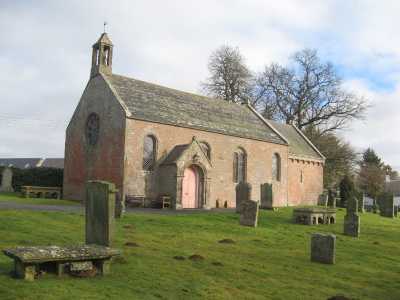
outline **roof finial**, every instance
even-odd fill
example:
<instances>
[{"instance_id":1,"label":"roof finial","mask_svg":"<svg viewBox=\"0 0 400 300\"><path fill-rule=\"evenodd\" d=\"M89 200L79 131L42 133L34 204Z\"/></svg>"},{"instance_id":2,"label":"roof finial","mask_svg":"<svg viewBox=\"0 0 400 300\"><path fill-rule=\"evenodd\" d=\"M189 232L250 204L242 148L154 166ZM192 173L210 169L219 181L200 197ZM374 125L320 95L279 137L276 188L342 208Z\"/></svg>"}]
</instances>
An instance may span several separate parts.
<instances>
[{"instance_id":1,"label":"roof finial","mask_svg":"<svg viewBox=\"0 0 400 300\"><path fill-rule=\"evenodd\" d=\"M107 25L109 24L105 21L104 21L103 25L104 31L103 29L103 33L106 33L106 25Z\"/></svg>"}]
</instances>

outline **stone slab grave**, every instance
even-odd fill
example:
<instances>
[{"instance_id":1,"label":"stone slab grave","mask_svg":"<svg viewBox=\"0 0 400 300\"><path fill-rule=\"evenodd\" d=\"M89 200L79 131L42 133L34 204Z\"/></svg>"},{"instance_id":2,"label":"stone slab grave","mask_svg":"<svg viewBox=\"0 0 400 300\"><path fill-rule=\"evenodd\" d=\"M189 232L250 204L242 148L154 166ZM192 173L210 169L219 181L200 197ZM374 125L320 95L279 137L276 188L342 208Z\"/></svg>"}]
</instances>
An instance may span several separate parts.
<instances>
[{"instance_id":1,"label":"stone slab grave","mask_svg":"<svg viewBox=\"0 0 400 300\"><path fill-rule=\"evenodd\" d=\"M236 212L239 213L241 209L241 204L242 202L250 200L251 199L252 185L246 182L241 182L237 184L235 189L236 193Z\"/></svg>"},{"instance_id":2,"label":"stone slab grave","mask_svg":"<svg viewBox=\"0 0 400 300\"><path fill-rule=\"evenodd\" d=\"M311 261L316 262L327 264L335 264L336 244L336 236L332 234L328 234L314 233L311 238Z\"/></svg>"},{"instance_id":3,"label":"stone slab grave","mask_svg":"<svg viewBox=\"0 0 400 300\"><path fill-rule=\"evenodd\" d=\"M102 181L89 181L87 185L86 212L86 245L60 246L51 246L19 247L3 250L3 253L14 260L14 266L15 275L19 278L32 281L37 277L44 272L54 272L58 275L68 274L78 276L85 276L104 275L109 273L111 260L114 256L121 255L119 250L110 248L113 240L115 221L115 188L114 184Z\"/></svg>"},{"instance_id":4,"label":"stone slab grave","mask_svg":"<svg viewBox=\"0 0 400 300\"><path fill-rule=\"evenodd\" d=\"M97 245L84 245L82 246L69 246L63 247L55 246L33 247L18 247L11 249L6 249L2 252L14 260L14 271L17 278L33 281L37 276L43 272L53 271L59 276L66 274L78 275L82 272L89 272L94 275L104 275L110 273L110 263L112 257L120 254L118 250Z\"/></svg>"},{"instance_id":5,"label":"stone slab grave","mask_svg":"<svg viewBox=\"0 0 400 300\"><path fill-rule=\"evenodd\" d=\"M314 207L306 207L304 208L295 208L293 211L293 222L296 223L306 225L331 224L336 224L336 209L332 208Z\"/></svg>"},{"instance_id":6,"label":"stone slab grave","mask_svg":"<svg viewBox=\"0 0 400 300\"><path fill-rule=\"evenodd\" d=\"M2 178L0 188L0 192L14 192L12 185L13 172L11 168L7 167L3 169L2 174Z\"/></svg>"},{"instance_id":7,"label":"stone slab grave","mask_svg":"<svg viewBox=\"0 0 400 300\"><path fill-rule=\"evenodd\" d=\"M240 225L246 226L257 227L258 222L259 206L259 201L247 200L242 202L241 201L240 218Z\"/></svg>"},{"instance_id":8,"label":"stone slab grave","mask_svg":"<svg viewBox=\"0 0 400 300\"><path fill-rule=\"evenodd\" d=\"M346 214L344 218L344 234L349 236L358 237L360 233L360 216L356 213L358 213L358 202L357 198L353 197L352 199L349 199L345 202L347 202L347 207Z\"/></svg>"}]
</instances>

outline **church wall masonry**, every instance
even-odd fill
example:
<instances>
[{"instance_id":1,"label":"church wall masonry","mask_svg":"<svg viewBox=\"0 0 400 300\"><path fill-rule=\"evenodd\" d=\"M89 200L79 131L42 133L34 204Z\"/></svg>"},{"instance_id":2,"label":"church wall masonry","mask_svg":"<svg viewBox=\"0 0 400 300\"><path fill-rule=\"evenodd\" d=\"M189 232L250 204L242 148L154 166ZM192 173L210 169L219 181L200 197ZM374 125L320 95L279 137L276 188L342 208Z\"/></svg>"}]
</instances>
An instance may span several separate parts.
<instances>
[{"instance_id":1,"label":"church wall masonry","mask_svg":"<svg viewBox=\"0 0 400 300\"><path fill-rule=\"evenodd\" d=\"M125 183L125 193L135 195L146 195L151 198L157 197L157 167L153 172L142 171L143 140L146 135L151 134L155 136L158 142L157 160L159 164L176 145L190 143L194 135L198 141L206 141L211 146L211 160L212 168L209 175L211 180L209 200L211 207L215 207L216 199L221 203L227 202L229 207L235 207L235 189L236 183L233 182L233 153L239 147L243 148L247 155L247 180L254 187L259 187L253 189L252 200L260 201L259 186L266 181L271 182L272 174L272 155L278 152L282 159L282 174L280 182L273 181L274 187L274 200L277 206L287 206L287 200L287 146L225 135L180 127L129 119L128 118L126 132Z\"/></svg>"},{"instance_id":2,"label":"church wall masonry","mask_svg":"<svg viewBox=\"0 0 400 300\"><path fill-rule=\"evenodd\" d=\"M85 193L85 184L87 180L105 180L115 183L118 189L122 189L123 163L123 158L125 123L125 113L110 89L104 79L100 75L91 79L86 88L83 94L80 102L67 129L66 135L65 154L64 181L64 199L83 200ZM89 145L85 133L86 122L88 117L92 113L96 113L99 117L99 135L96 145Z\"/></svg>"}]
</instances>

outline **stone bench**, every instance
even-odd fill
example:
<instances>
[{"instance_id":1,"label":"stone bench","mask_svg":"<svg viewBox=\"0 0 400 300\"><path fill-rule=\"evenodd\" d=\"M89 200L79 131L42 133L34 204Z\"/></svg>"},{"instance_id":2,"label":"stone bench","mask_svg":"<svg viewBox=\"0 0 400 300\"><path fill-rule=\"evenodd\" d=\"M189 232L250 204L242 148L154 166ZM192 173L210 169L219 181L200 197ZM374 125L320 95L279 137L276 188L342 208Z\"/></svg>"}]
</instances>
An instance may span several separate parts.
<instances>
[{"instance_id":1,"label":"stone bench","mask_svg":"<svg viewBox=\"0 0 400 300\"><path fill-rule=\"evenodd\" d=\"M53 198L60 199L61 197L61 188L59 187L49 187L29 186L22 186L21 189L22 196L26 198L33 196L33 197L42 198Z\"/></svg>"},{"instance_id":2,"label":"stone bench","mask_svg":"<svg viewBox=\"0 0 400 300\"><path fill-rule=\"evenodd\" d=\"M86 272L92 275L104 275L109 273L111 258L115 256L120 255L120 251L112 248L96 245L85 245L81 246L71 246L63 247L55 246L33 247L19 247L3 250L3 253L14 260L15 274L18 277L32 282L37 276L43 272L55 272L59 277L64 274L79 275Z\"/></svg>"},{"instance_id":3,"label":"stone bench","mask_svg":"<svg viewBox=\"0 0 400 300\"><path fill-rule=\"evenodd\" d=\"M307 208L295 208L293 211L293 219L294 223L302 224L307 225L330 224L336 224L336 209L332 208L305 207Z\"/></svg>"}]
</instances>

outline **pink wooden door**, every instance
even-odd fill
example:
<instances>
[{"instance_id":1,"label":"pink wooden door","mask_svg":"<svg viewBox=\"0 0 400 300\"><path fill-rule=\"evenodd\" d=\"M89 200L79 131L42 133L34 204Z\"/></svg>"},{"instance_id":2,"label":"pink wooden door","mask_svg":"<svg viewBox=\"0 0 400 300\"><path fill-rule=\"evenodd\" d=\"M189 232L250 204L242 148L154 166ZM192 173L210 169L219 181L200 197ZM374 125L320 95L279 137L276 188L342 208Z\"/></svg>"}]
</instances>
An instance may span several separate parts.
<instances>
[{"instance_id":1,"label":"pink wooden door","mask_svg":"<svg viewBox=\"0 0 400 300\"><path fill-rule=\"evenodd\" d=\"M186 168L184 172L184 176L182 186L182 207L185 208L196 208L196 173L194 169L192 168Z\"/></svg>"}]
</instances>

